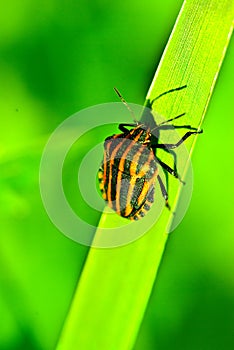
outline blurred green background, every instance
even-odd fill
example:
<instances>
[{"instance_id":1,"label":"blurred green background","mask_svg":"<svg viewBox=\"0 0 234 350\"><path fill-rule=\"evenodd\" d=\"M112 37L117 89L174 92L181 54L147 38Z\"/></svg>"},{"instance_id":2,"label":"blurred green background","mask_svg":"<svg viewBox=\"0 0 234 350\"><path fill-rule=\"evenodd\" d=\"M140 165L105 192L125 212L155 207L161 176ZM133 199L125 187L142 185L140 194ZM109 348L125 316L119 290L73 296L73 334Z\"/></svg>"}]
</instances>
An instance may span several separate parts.
<instances>
[{"instance_id":1,"label":"blurred green background","mask_svg":"<svg viewBox=\"0 0 234 350\"><path fill-rule=\"evenodd\" d=\"M1 74L0 99L1 126L0 131L0 220L1 224L0 251L0 350L20 349L45 350L54 349L57 341L88 251L87 247L81 246L62 235L49 220L41 202L38 179L40 159L43 148L50 134L62 120L83 108L100 103L117 101L112 86L117 86L129 102L142 104L182 3L173 0L138 2L128 0L123 3L104 1L63 1L19 2L14 0L3 5L0 14L0 70ZM232 105L234 69L234 50L232 42L229 48L210 105L204 125L204 133L198 140L193 158L194 176L194 190L191 205L183 221L170 237L156 283L135 346L135 350L172 349L234 349L234 234L233 210L234 204L232 141L234 124ZM69 182L69 173L73 176L72 163L63 180ZM97 224L98 217L94 216L88 219Z\"/></svg>"}]
</instances>

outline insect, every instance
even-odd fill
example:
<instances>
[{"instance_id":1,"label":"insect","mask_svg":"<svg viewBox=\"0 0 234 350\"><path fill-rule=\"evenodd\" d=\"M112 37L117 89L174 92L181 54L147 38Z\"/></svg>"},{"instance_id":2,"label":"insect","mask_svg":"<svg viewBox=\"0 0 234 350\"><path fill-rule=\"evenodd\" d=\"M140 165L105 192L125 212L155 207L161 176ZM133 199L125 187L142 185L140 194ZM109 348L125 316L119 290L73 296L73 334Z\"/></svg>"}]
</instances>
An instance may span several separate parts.
<instances>
[{"instance_id":1,"label":"insect","mask_svg":"<svg viewBox=\"0 0 234 350\"><path fill-rule=\"evenodd\" d=\"M178 174L175 161L174 170L158 158L156 154L156 149L162 149L169 153L173 153L173 149L179 146L189 137L194 134L202 133L202 130L198 130L188 125L177 126L177 125L168 124L186 114L184 113L157 125L152 129L144 123L136 121L133 112L118 90L115 87L114 90L133 116L134 123L130 124L119 124L120 134L115 134L106 138L104 144L104 155L103 162L98 173L99 185L102 195L108 206L114 210L118 215L131 220L138 220L145 216L154 201L154 192L156 179L159 183L162 195L165 200L165 205L170 211L170 206L168 200L168 194L159 172L158 164L162 167L165 172L170 174L182 182ZM189 129L181 139L176 144L163 144L159 143L159 134L161 130L169 130L175 128L184 128ZM154 102L166 94L183 89L186 85L164 92L154 99L150 104L151 108Z\"/></svg>"}]
</instances>

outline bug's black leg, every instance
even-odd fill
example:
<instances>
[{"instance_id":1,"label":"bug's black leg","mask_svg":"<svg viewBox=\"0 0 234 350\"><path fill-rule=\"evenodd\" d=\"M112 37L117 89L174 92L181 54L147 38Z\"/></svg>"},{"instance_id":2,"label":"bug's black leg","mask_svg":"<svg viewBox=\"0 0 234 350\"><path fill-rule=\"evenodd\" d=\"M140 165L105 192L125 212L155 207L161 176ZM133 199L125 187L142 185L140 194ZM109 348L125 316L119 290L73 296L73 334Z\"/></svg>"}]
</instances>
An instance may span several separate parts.
<instances>
[{"instance_id":1,"label":"bug's black leg","mask_svg":"<svg viewBox=\"0 0 234 350\"><path fill-rule=\"evenodd\" d=\"M186 184L184 183L186 182L182 181L177 172L177 168L175 172L175 169L173 169L165 163L160 160L160 159L156 157L156 160L162 167L164 169L173 176L178 179L181 183Z\"/></svg>"},{"instance_id":2,"label":"bug's black leg","mask_svg":"<svg viewBox=\"0 0 234 350\"><path fill-rule=\"evenodd\" d=\"M181 179L178 173L177 168L177 157L176 153L172 150L170 150L166 148L162 149L162 150L168 153L173 156L173 170L171 169L173 172L174 170L174 174L171 174L174 176L179 179L179 180L185 184ZM168 171L168 167L165 163L165 167L162 166L166 179L166 182L168 188ZM154 144L152 147L156 160L157 161L162 163L158 157L156 156L156 152L157 144Z\"/></svg>"},{"instance_id":3,"label":"bug's black leg","mask_svg":"<svg viewBox=\"0 0 234 350\"><path fill-rule=\"evenodd\" d=\"M173 159L173 167L174 173L178 175L178 178L180 178L178 173L177 166L177 154L172 150L164 149L162 150L166 152L171 155L172 155Z\"/></svg>"},{"instance_id":4,"label":"bug's black leg","mask_svg":"<svg viewBox=\"0 0 234 350\"><path fill-rule=\"evenodd\" d=\"M172 149L176 148L181 144L190 136L194 134L198 134L203 133L203 130L199 130L201 131L197 131L191 132L193 131L188 132L175 144L159 144L155 145L155 148L168 149Z\"/></svg>"},{"instance_id":5,"label":"bug's black leg","mask_svg":"<svg viewBox=\"0 0 234 350\"><path fill-rule=\"evenodd\" d=\"M172 169L167 165L160 160L156 155L156 151L157 145L158 144L154 145L153 144L152 148L156 159L165 171L163 172L165 173L167 186L168 186L168 172L180 180L180 182L184 183L185 184L181 179L178 173L177 168L177 157L176 153L172 150L170 150L166 148L162 149L164 151L172 155L174 161L173 164L173 169Z\"/></svg>"},{"instance_id":6,"label":"bug's black leg","mask_svg":"<svg viewBox=\"0 0 234 350\"><path fill-rule=\"evenodd\" d=\"M162 194L165 200L165 206L170 210L171 210L168 200L168 194L166 189L160 176L158 174L157 179L158 179L161 191Z\"/></svg>"},{"instance_id":7,"label":"bug's black leg","mask_svg":"<svg viewBox=\"0 0 234 350\"><path fill-rule=\"evenodd\" d=\"M136 123L131 123L133 124L119 124L119 130L125 133L125 132L129 132L129 130L125 127L129 126L127 127L136 127Z\"/></svg>"}]
</instances>

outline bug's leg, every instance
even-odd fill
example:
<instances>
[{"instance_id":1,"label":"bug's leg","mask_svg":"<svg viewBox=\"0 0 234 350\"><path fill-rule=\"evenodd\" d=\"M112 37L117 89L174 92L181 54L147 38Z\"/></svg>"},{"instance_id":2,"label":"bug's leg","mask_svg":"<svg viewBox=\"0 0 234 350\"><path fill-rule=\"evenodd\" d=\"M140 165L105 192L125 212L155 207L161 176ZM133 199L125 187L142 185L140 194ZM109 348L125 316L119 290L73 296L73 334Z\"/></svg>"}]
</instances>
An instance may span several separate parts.
<instances>
[{"instance_id":1,"label":"bug's leg","mask_svg":"<svg viewBox=\"0 0 234 350\"><path fill-rule=\"evenodd\" d=\"M173 169L165 163L160 160L160 159L156 157L156 162L158 162L162 167L164 169L173 176L178 179L181 183L185 184L184 181L182 181L177 172L177 168L175 172L175 169Z\"/></svg>"},{"instance_id":2,"label":"bug's leg","mask_svg":"<svg viewBox=\"0 0 234 350\"><path fill-rule=\"evenodd\" d=\"M129 132L129 130L125 127L136 127L136 123L131 123L133 124L119 124L119 130L125 133L125 132Z\"/></svg>"},{"instance_id":3,"label":"bug's leg","mask_svg":"<svg viewBox=\"0 0 234 350\"><path fill-rule=\"evenodd\" d=\"M168 187L168 172L174 176L179 179L179 181L185 184L181 179L178 173L177 168L177 157L176 153L172 150L166 149L168 148L163 148L163 152L164 151L168 153L173 156L173 161L174 159L173 165L173 169L171 169L168 165L164 163L156 156L156 152L157 144L154 144L152 147L156 160L162 167L166 178L166 183Z\"/></svg>"},{"instance_id":4,"label":"bug's leg","mask_svg":"<svg viewBox=\"0 0 234 350\"><path fill-rule=\"evenodd\" d=\"M173 168L174 172L178 177L180 180L180 177L178 173L177 166L177 154L172 150L168 150L167 148L162 150L166 152L169 154L173 157ZM167 183L168 185L168 182Z\"/></svg>"},{"instance_id":5,"label":"bug's leg","mask_svg":"<svg viewBox=\"0 0 234 350\"><path fill-rule=\"evenodd\" d=\"M190 136L194 134L198 134L203 133L203 130L198 130L200 131L193 131L195 132L190 131L185 134L176 144L159 144L155 145L155 148L166 149L166 148L168 149L172 149L177 148L181 144Z\"/></svg>"},{"instance_id":6,"label":"bug's leg","mask_svg":"<svg viewBox=\"0 0 234 350\"><path fill-rule=\"evenodd\" d=\"M154 153L156 157L156 148L162 148L164 151L172 155L174 160L173 165L174 174L176 175L175 177L179 178L181 182L183 182L184 183L179 176L177 169L177 156L175 152L171 149L166 148L168 147L163 148L160 146L158 147L158 143L157 142L152 144L152 148L154 152ZM159 130L168 130L176 128L186 128L190 130L197 130L197 128L194 128L190 125L175 126L173 125L163 125L158 127ZM166 176L166 181L168 186L168 179L167 172L165 172L169 170L166 169L164 172ZM165 170L165 168L163 169Z\"/></svg>"},{"instance_id":7,"label":"bug's leg","mask_svg":"<svg viewBox=\"0 0 234 350\"><path fill-rule=\"evenodd\" d=\"M164 197L165 201L165 205L170 211L171 209L171 208L168 201L168 194L166 189L160 176L159 174L157 177L160 187L163 198Z\"/></svg>"}]
</instances>

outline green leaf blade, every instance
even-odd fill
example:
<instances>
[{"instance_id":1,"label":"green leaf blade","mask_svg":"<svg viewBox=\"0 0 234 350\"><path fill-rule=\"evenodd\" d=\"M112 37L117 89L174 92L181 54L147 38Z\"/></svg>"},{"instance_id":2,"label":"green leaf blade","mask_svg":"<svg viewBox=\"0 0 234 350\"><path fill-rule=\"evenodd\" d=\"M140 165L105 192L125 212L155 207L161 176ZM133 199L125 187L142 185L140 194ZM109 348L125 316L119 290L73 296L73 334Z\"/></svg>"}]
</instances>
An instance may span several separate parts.
<instances>
[{"instance_id":1,"label":"green leaf blade","mask_svg":"<svg viewBox=\"0 0 234 350\"><path fill-rule=\"evenodd\" d=\"M109 249L101 249L91 248L68 315L58 346L58 350L83 349L131 349L134 343L141 322L143 317L168 236L166 230L172 219L171 215L168 211L164 210L158 222L140 239L126 246ZM225 0L221 1L213 0L204 1L198 0L186 0L182 8L146 99L152 100L166 90L187 84L186 91L171 95L161 99L153 105L153 109L168 119L186 111L185 124L190 124L195 127L201 127L204 116L231 36L234 10L232 1ZM116 227L122 219L117 217L113 220L104 213L95 240L102 234L101 227ZM170 187L170 198L174 208L178 201L181 187L175 180ZM188 150L191 156L196 138L187 141Z\"/></svg>"}]
</instances>

